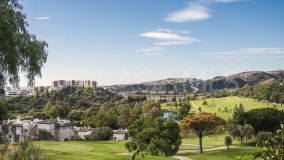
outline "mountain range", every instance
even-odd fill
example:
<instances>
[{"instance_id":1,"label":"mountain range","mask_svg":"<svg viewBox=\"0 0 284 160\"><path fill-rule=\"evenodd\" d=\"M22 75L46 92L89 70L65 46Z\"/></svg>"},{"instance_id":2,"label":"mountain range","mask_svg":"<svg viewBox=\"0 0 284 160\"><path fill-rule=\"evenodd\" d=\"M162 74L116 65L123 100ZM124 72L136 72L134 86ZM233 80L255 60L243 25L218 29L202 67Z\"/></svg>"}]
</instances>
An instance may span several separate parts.
<instances>
[{"instance_id":1,"label":"mountain range","mask_svg":"<svg viewBox=\"0 0 284 160\"><path fill-rule=\"evenodd\" d=\"M155 81L139 83L140 84L130 84L118 85L106 86L105 88L112 92L123 93L142 93L161 94L168 93L173 94L189 92L208 92L220 90L225 89L242 88L246 86L254 86L264 81L272 79L284 79L284 70L276 70L274 71L251 71L243 72L227 76L217 76L211 79L205 80L194 78L171 78Z\"/></svg>"}]
</instances>

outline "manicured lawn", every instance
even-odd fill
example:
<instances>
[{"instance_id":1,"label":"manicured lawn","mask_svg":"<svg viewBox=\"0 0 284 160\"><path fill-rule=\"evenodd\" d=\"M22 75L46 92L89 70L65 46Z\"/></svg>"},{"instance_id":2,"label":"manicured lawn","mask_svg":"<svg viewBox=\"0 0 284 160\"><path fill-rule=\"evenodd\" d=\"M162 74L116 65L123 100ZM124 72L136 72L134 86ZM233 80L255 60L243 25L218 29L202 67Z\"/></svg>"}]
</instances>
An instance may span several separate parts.
<instances>
[{"instance_id":1,"label":"manicured lawn","mask_svg":"<svg viewBox=\"0 0 284 160\"><path fill-rule=\"evenodd\" d=\"M245 111L247 111L258 108L274 107L273 104L264 102L261 102L250 98L246 98L242 97L230 96L232 97L214 98L210 98L206 99L206 100L208 104L207 105L203 105L203 100L198 100L192 101L193 106L191 110L193 113L197 111L199 106L200 108L201 106L201 110L205 112L216 113L216 115L221 117L225 119L225 120L232 116L233 111L236 105L238 105L241 103L242 103L245 109ZM283 111L284 107L282 106L276 106L277 109L282 109ZM226 106L228 110L226 113L225 108ZM219 110L220 108L220 112Z\"/></svg>"},{"instance_id":2,"label":"manicured lawn","mask_svg":"<svg viewBox=\"0 0 284 160\"><path fill-rule=\"evenodd\" d=\"M51 159L60 160L123 160L130 159L131 156L124 147L124 141L117 141L95 142L77 141L65 142L42 141L39 141L34 143L38 144L45 153L51 157ZM162 156L156 157L158 156L152 157L154 156L148 156L144 158L138 156L137 160L173 160L173 158L166 158Z\"/></svg>"},{"instance_id":3,"label":"manicured lawn","mask_svg":"<svg viewBox=\"0 0 284 160\"><path fill-rule=\"evenodd\" d=\"M237 148L239 149L235 149L225 150L227 149L222 150L218 150L214 151L206 152L204 154L194 153L190 153L180 154L180 155L191 158L194 160L251 160L253 159L255 154L260 150L256 148Z\"/></svg>"}]
</instances>

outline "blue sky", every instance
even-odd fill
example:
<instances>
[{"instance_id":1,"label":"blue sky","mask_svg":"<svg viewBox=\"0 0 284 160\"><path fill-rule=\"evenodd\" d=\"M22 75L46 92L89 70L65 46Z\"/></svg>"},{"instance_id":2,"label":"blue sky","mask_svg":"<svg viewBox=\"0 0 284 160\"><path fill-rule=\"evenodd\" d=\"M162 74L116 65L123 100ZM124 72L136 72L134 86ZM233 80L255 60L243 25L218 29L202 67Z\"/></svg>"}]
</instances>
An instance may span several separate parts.
<instances>
[{"instance_id":1,"label":"blue sky","mask_svg":"<svg viewBox=\"0 0 284 160\"><path fill-rule=\"evenodd\" d=\"M49 45L48 49L49 53L48 60L42 71L42 78L36 80L36 85L50 85L52 80L65 79L88 79L97 80L100 85L132 83L155 80L172 77L194 77L206 79L219 75L225 75L250 70L267 70L284 69L284 0L141 0L137 1L129 0L33 0L24 0L22 1L29 25L29 30L39 38L47 41ZM24 79L22 85L26 84Z\"/></svg>"}]
</instances>

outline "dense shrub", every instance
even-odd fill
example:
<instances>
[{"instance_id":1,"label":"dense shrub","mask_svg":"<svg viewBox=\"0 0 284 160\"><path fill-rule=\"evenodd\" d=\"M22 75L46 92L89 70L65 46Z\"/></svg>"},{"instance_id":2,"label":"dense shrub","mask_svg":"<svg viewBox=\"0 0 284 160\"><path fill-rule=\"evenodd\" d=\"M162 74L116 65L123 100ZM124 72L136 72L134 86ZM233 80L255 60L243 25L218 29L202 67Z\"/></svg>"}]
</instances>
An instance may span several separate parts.
<instances>
[{"instance_id":1,"label":"dense shrub","mask_svg":"<svg viewBox=\"0 0 284 160\"><path fill-rule=\"evenodd\" d=\"M96 130L92 132L91 135L87 136L87 138L86 139L90 141L106 141L112 139L113 133L112 129L108 127L103 127L99 128L95 129Z\"/></svg>"},{"instance_id":2,"label":"dense shrub","mask_svg":"<svg viewBox=\"0 0 284 160\"><path fill-rule=\"evenodd\" d=\"M260 109L254 109L249 111L245 113L245 118L246 122L252 125L255 130L255 132L256 134L260 132L261 131L266 131L273 132L277 131L277 128L278 130L282 121L283 123L284 119L284 112L273 108L264 108Z\"/></svg>"},{"instance_id":3,"label":"dense shrub","mask_svg":"<svg viewBox=\"0 0 284 160\"><path fill-rule=\"evenodd\" d=\"M49 132L45 130L39 130L38 133L38 139L41 140L54 140L54 136Z\"/></svg>"}]
</instances>

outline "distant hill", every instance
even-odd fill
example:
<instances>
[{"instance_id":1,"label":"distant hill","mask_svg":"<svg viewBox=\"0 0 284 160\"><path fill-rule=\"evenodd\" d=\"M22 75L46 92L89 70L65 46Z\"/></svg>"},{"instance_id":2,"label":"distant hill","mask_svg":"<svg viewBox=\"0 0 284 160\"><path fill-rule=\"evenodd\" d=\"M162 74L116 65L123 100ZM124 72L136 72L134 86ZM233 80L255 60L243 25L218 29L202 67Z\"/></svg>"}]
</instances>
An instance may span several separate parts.
<instances>
[{"instance_id":1,"label":"distant hill","mask_svg":"<svg viewBox=\"0 0 284 160\"><path fill-rule=\"evenodd\" d=\"M188 92L207 92L219 90L223 89L242 88L246 86L254 86L264 81L271 79L284 79L284 70L278 70L274 71L253 71L243 72L235 74L228 76L218 76L208 80L204 80L193 78L172 78L161 80L136 84L116 85L105 87L107 89L113 92L124 93L122 92L135 93L140 93L138 92L147 93L153 93L151 94L160 93L160 94L167 93L172 93L174 94Z\"/></svg>"}]
</instances>

